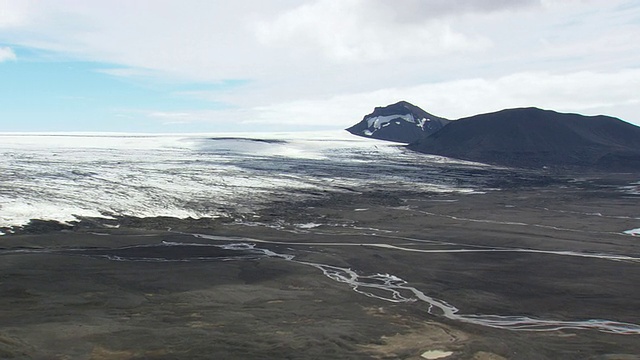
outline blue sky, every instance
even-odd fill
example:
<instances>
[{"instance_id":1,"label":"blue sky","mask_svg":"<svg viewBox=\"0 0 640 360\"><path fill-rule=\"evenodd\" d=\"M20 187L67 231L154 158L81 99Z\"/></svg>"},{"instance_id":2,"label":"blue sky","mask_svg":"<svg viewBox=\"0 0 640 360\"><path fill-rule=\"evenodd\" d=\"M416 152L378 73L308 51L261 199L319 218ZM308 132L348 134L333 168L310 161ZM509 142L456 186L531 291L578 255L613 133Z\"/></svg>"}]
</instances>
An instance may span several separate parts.
<instances>
[{"instance_id":1,"label":"blue sky","mask_svg":"<svg viewBox=\"0 0 640 360\"><path fill-rule=\"evenodd\" d=\"M530 106L587 114L609 114L640 125L640 2L628 0L481 0L402 0L395 2L380 0L259 0L219 1L191 0L81 1L75 0L0 0L0 132L54 131L172 132L282 131L343 129L358 121L375 107L405 99L436 115L455 118L511 107Z\"/></svg>"},{"instance_id":2,"label":"blue sky","mask_svg":"<svg viewBox=\"0 0 640 360\"><path fill-rule=\"evenodd\" d=\"M38 131L114 131L133 132L158 130L188 132L208 132L213 130L206 122L190 121L179 116L184 111L226 110L230 105L198 98L187 94L202 91L211 92L224 91L242 86L243 80L214 83L182 82L174 80L168 81L151 78L135 80L109 74L114 69L114 65L101 63L57 58L53 55L34 52L29 49L18 48L13 50L17 60L7 61L0 65L0 112L2 116L2 132ZM238 131L240 125L217 126L216 131ZM160 125L155 117L162 118L164 114L164 118Z\"/></svg>"}]
</instances>

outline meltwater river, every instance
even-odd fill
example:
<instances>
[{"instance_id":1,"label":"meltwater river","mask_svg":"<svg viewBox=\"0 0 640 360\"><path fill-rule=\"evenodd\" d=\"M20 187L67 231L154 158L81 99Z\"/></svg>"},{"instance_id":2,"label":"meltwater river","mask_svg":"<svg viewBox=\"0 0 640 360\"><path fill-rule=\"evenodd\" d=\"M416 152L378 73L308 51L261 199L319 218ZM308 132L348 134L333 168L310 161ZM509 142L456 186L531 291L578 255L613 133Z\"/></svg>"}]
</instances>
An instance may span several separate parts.
<instances>
[{"instance_id":1,"label":"meltwater river","mask_svg":"<svg viewBox=\"0 0 640 360\"><path fill-rule=\"evenodd\" d=\"M340 192L362 189L425 192L451 192L470 193L486 191L499 170L489 166L410 152L396 144L355 137L345 132L273 134L136 135L132 134L0 134L0 235L35 219L71 222L83 217L110 217L114 216L198 218L249 214L275 200L293 200L313 197L325 191ZM101 251L68 248L64 254L99 257L120 261L181 261L252 260L269 257L313 267L329 278L347 285L360 294L392 302L423 302L430 314L468 323L511 330L546 331L560 329L590 329L619 334L640 334L640 325L603 319L563 321L522 316L507 316L496 314L462 314L453 304L434 298L397 275L382 273L364 274L355 269L327 264L297 260L295 253L281 255L258 245L277 242L256 239L238 239L205 235L193 235L213 243L161 243L154 250L147 245ZM589 258L638 264L640 259L633 256L515 248L472 248L451 243L447 249L423 249L404 247L396 243L377 242L365 244L387 250L429 253L458 252L505 252ZM220 248L225 253L214 260L200 254L197 258L136 257L130 254L169 250L176 257L178 247L206 246ZM524 227L535 226L560 231L584 231L520 222L497 222L493 220L473 219L422 212L430 216L443 216L455 220ZM313 246L361 246L355 243L317 243ZM17 250L36 254L50 250ZM13 252L2 250L0 254L7 255Z\"/></svg>"}]
</instances>

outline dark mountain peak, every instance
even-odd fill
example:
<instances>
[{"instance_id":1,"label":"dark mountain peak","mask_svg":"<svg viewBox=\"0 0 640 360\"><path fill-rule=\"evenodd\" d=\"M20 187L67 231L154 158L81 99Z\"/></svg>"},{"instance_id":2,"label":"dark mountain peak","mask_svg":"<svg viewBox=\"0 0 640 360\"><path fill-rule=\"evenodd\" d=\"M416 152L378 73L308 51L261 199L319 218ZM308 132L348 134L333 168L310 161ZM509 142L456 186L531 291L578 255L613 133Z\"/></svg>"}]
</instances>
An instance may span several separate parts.
<instances>
[{"instance_id":1,"label":"dark mountain peak","mask_svg":"<svg viewBox=\"0 0 640 360\"><path fill-rule=\"evenodd\" d=\"M552 112L556 112L552 110L547 110L536 107L520 107L518 108L510 108L497 111L497 113L503 112L506 113L519 113L517 112L524 113L537 113Z\"/></svg>"},{"instance_id":2,"label":"dark mountain peak","mask_svg":"<svg viewBox=\"0 0 640 360\"><path fill-rule=\"evenodd\" d=\"M362 121L347 129L350 133L360 136L403 143L411 143L436 132L449 122L449 120L435 116L408 102L404 101L399 102L383 107L376 107L372 113L365 116Z\"/></svg>"},{"instance_id":3,"label":"dark mountain peak","mask_svg":"<svg viewBox=\"0 0 640 360\"><path fill-rule=\"evenodd\" d=\"M408 114L412 114L416 117L423 118L440 118L427 112L419 107L412 104L406 101L401 101L387 106L381 107L375 107L373 112L364 117L379 116L402 115Z\"/></svg>"},{"instance_id":4,"label":"dark mountain peak","mask_svg":"<svg viewBox=\"0 0 640 360\"><path fill-rule=\"evenodd\" d=\"M421 152L474 161L519 167L568 167L577 166L603 169L636 170L640 169L640 128L616 118L601 115L595 116L587 116L529 107L503 110L464 118L454 121L437 133L411 144L410 148Z\"/></svg>"},{"instance_id":5,"label":"dark mountain peak","mask_svg":"<svg viewBox=\"0 0 640 360\"><path fill-rule=\"evenodd\" d=\"M406 101L399 101L399 102L382 107L375 107L372 114L386 115L387 114L398 113L398 114L402 113L419 112L423 112L424 110Z\"/></svg>"}]
</instances>

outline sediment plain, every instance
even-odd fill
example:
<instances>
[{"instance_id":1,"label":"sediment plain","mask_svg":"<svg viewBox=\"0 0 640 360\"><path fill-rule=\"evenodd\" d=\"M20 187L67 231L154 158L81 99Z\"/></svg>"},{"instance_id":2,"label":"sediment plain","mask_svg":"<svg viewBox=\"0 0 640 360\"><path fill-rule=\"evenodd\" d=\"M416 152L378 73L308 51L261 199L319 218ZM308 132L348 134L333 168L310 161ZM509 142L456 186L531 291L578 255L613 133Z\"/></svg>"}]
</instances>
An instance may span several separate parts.
<instances>
[{"instance_id":1,"label":"sediment plain","mask_svg":"<svg viewBox=\"0 0 640 360\"><path fill-rule=\"evenodd\" d=\"M253 213L214 219L139 218L83 219L70 228L58 229L48 223L37 223L0 238L0 358L27 359L418 359L438 352L451 353L447 359L637 359L640 352L640 239L623 231L640 227L638 175L630 174L545 176L548 181L527 181L527 175L474 194L347 189L319 194L313 199L277 201Z\"/></svg>"}]
</instances>

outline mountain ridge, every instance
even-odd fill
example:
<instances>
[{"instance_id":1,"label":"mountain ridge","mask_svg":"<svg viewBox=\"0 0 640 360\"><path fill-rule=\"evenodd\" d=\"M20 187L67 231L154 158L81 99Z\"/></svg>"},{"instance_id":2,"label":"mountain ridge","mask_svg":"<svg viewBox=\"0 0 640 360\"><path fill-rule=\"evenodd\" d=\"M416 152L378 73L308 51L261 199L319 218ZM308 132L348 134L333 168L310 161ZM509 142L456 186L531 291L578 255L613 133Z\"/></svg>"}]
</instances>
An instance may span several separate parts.
<instances>
[{"instance_id":1,"label":"mountain ridge","mask_svg":"<svg viewBox=\"0 0 640 360\"><path fill-rule=\"evenodd\" d=\"M452 121L438 132L409 144L408 148L419 152L499 165L528 168L551 167L588 167L603 170L640 170L640 127L634 125L617 118L603 115L589 116L570 113L564 113L532 107L523 107L476 115Z\"/></svg>"}]
</instances>

